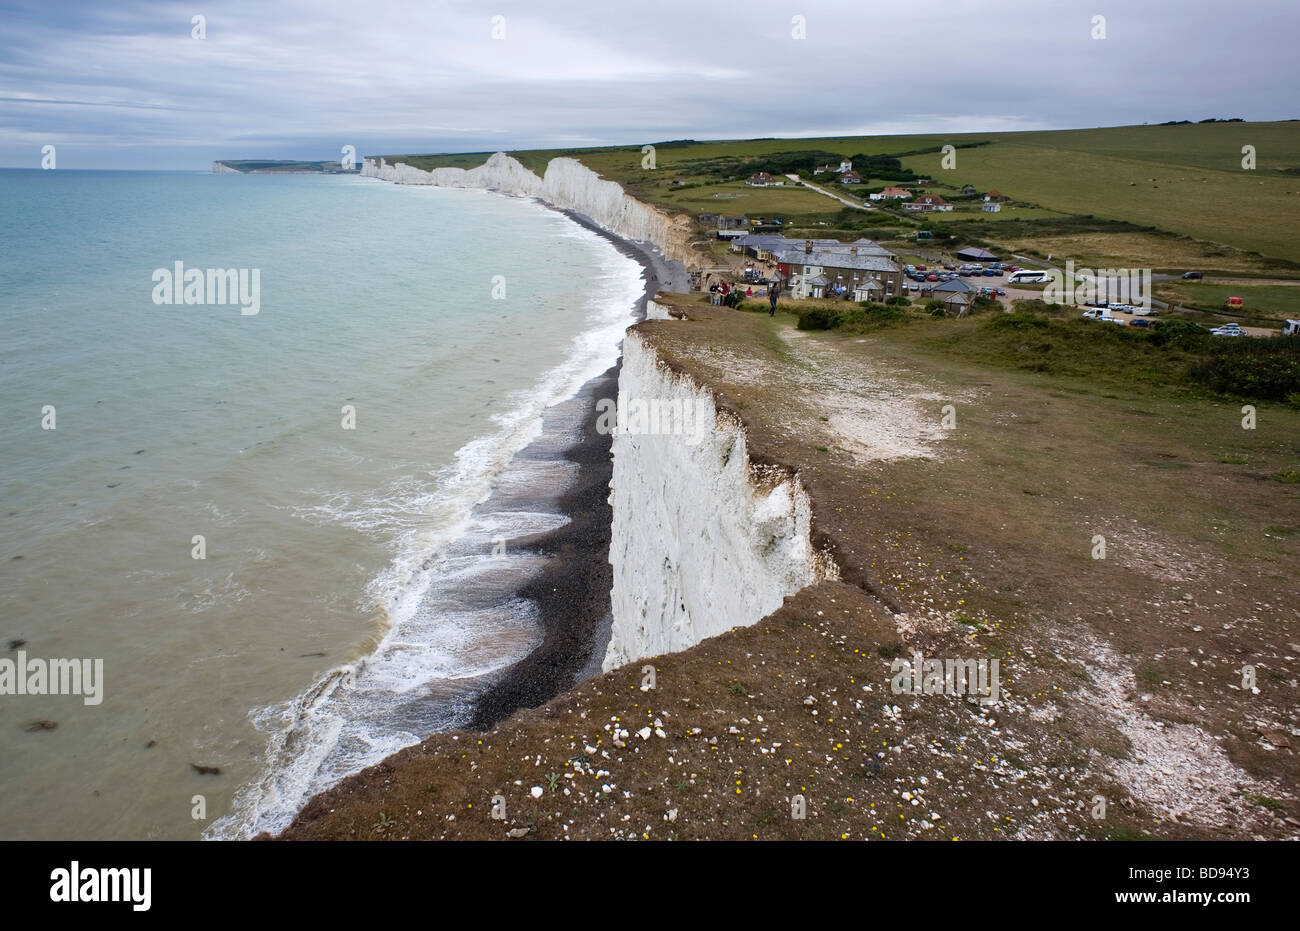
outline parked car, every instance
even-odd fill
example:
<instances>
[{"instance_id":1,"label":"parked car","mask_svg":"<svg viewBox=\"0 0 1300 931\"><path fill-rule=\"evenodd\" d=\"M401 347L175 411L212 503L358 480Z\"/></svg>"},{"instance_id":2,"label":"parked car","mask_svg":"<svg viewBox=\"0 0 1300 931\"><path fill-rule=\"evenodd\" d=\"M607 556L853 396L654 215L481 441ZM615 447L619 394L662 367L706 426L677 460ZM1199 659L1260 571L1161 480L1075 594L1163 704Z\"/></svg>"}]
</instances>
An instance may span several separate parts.
<instances>
[{"instance_id":1,"label":"parked car","mask_svg":"<svg viewBox=\"0 0 1300 931\"><path fill-rule=\"evenodd\" d=\"M1149 306L1133 306L1130 311L1130 312L1136 316L1149 317L1157 316L1159 312Z\"/></svg>"},{"instance_id":2,"label":"parked car","mask_svg":"<svg viewBox=\"0 0 1300 931\"><path fill-rule=\"evenodd\" d=\"M925 280L931 282L935 282L939 281L939 277L936 273L932 273L927 275Z\"/></svg>"},{"instance_id":3,"label":"parked car","mask_svg":"<svg viewBox=\"0 0 1300 931\"><path fill-rule=\"evenodd\" d=\"M989 268L982 271L982 275L988 277L995 277L1000 275L1002 273L1000 271L993 269Z\"/></svg>"},{"instance_id":4,"label":"parked car","mask_svg":"<svg viewBox=\"0 0 1300 931\"><path fill-rule=\"evenodd\" d=\"M919 271L927 271L927 265L919 264L914 267Z\"/></svg>"},{"instance_id":5,"label":"parked car","mask_svg":"<svg viewBox=\"0 0 1300 931\"><path fill-rule=\"evenodd\" d=\"M1246 335L1244 330L1237 323L1228 323L1210 330L1211 334L1217 336L1242 336Z\"/></svg>"},{"instance_id":6,"label":"parked car","mask_svg":"<svg viewBox=\"0 0 1300 931\"><path fill-rule=\"evenodd\" d=\"M1300 335L1300 320L1286 319L1282 331L1282 336Z\"/></svg>"},{"instance_id":7,"label":"parked car","mask_svg":"<svg viewBox=\"0 0 1300 931\"><path fill-rule=\"evenodd\" d=\"M1229 296L1224 302L1224 307L1235 308L1241 308L1244 304L1244 298L1237 296Z\"/></svg>"},{"instance_id":8,"label":"parked car","mask_svg":"<svg viewBox=\"0 0 1300 931\"><path fill-rule=\"evenodd\" d=\"M1082 313L1082 318L1087 319L1101 320L1111 322L1123 323L1122 321L1112 315L1109 309L1101 308L1093 308Z\"/></svg>"},{"instance_id":9,"label":"parked car","mask_svg":"<svg viewBox=\"0 0 1300 931\"><path fill-rule=\"evenodd\" d=\"M1199 280L1203 278L1203 274L1201 272L1193 271L1187 271L1182 276L1183 279L1188 279Z\"/></svg>"},{"instance_id":10,"label":"parked car","mask_svg":"<svg viewBox=\"0 0 1300 931\"><path fill-rule=\"evenodd\" d=\"M1157 325L1157 321L1150 320L1142 317L1136 317L1128 322L1130 326L1144 328L1153 328Z\"/></svg>"}]
</instances>

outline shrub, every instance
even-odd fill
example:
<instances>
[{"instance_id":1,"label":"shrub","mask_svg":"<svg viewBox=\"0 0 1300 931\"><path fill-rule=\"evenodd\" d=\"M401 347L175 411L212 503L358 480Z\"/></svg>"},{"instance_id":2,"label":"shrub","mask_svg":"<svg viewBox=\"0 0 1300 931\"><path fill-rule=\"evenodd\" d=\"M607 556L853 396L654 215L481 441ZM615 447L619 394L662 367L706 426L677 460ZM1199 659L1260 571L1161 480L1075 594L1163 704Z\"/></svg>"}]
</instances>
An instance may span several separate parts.
<instances>
[{"instance_id":1,"label":"shrub","mask_svg":"<svg viewBox=\"0 0 1300 931\"><path fill-rule=\"evenodd\" d=\"M884 303L887 305L902 306L910 306L910 299L907 297L902 295L899 295L888 298Z\"/></svg>"},{"instance_id":2,"label":"shrub","mask_svg":"<svg viewBox=\"0 0 1300 931\"><path fill-rule=\"evenodd\" d=\"M1159 321L1151 337L1152 344L1159 346L1167 346L1191 349L1203 348L1212 338L1209 333L1203 326L1185 318L1170 317Z\"/></svg>"},{"instance_id":3,"label":"shrub","mask_svg":"<svg viewBox=\"0 0 1300 931\"><path fill-rule=\"evenodd\" d=\"M800 315L796 328L802 330L825 330L832 329L839 325L842 316L840 312L827 308L818 307L806 311Z\"/></svg>"},{"instance_id":4,"label":"shrub","mask_svg":"<svg viewBox=\"0 0 1300 931\"><path fill-rule=\"evenodd\" d=\"M842 314L838 325L857 331L871 330L904 322L910 317L905 306L863 302L859 308Z\"/></svg>"},{"instance_id":5,"label":"shrub","mask_svg":"<svg viewBox=\"0 0 1300 931\"><path fill-rule=\"evenodd\" d=\"M1283 401L1300 390L1300 339L1275 337L1271 338L1238 337L1233 339L1205 337L1212 340L1209 358L1193 366L1189 374L1195 380L1218 392L1252 398Z\"/></svg>"},{"instance_id":6,"label":"shrub","mask_svg":"<svg viewBox=\"0 0 1300 931\"><path fill-rule=\"evenodd\" d=\"M1025 330L1036 328L1045 328L1049 326L1049 322L1046 318L1017 307L1017 309L1009 313L997 315L986 322L985 326L994 329Z\"/></svg>"}]
</instances>

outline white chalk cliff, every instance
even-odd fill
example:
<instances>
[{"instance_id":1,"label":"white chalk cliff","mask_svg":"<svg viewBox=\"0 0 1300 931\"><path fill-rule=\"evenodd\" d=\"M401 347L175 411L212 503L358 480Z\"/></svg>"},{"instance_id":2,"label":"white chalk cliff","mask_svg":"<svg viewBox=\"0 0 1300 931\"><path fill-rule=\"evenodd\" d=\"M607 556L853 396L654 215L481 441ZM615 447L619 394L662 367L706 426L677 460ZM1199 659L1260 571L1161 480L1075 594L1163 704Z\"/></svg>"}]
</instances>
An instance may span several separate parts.
<instances>
[{"instance_id":1,"label":"white chalk cliff","mask_svg":"<svg viewBox=\"0 0 1300 931\"><path fill-rule=\"evenodd\" d=\"M734 415L717 407L712 393L664 365L642 336L633 330L625 338L619 397L680 401L686 411L699 404L708 412L702 429L687 435L614 432L612 489L613 523L611 548L613 629L603 666L606 671L641 658L681 650L735 627L751 625L781 606L784 598L817 581L839 575L833 561L811 545L811 503L798 478L781 470L760 468L749 461L745 431Z\"/></svg>"},{"instance_id":2,"label":"white chalk cliff","mask_svg":"<svg viewBox=\"0 0 1300 931\"><path fill-rule=\"evenodd\" d=\"M399 183L488 190L511 195L535 197L552 206L577 212L614 234L630 240L653 243L666 258L692 264L698 259L690 248L688 223L676 221L653 207L627 195L618 183L604 179L575 159L563 157L550 160L543 179L509 155L499 152L475 169L443 167L425 171L403 163L389 164L383 159L364 158L361 175Z\"/></svg>"},{"instance_id":3,"label":"white chalk cliff","mask_svg":"<svg viewBox=\"0 0 1300 931\"><path fill-rule=\"evenodd\" d=\"M624 341L619 398L682 404L681 410L705 411L703 429L683 433L613 433L612 524L612 633L603 664L604 671L642 658L681 650L736 627L751 625L781 606L784 598L817 581L839 576L833 561L811 545L812 505L797 476L750 463L743 425L731 413L719 410L711 392L665 366L641 334L631 330ZM688 226L627 195L619 184L603 179L573 158L553 158L542 179L505 153L496 153L477 169L439 168L426 171L405 164L365 158L361 175L399 183L480 189L536 198L552 206L578 212L619 237L654 244L667 258L695 264ZM648 319L669 319L667 307L648 301Z\"/></svg>"}]
</instances>

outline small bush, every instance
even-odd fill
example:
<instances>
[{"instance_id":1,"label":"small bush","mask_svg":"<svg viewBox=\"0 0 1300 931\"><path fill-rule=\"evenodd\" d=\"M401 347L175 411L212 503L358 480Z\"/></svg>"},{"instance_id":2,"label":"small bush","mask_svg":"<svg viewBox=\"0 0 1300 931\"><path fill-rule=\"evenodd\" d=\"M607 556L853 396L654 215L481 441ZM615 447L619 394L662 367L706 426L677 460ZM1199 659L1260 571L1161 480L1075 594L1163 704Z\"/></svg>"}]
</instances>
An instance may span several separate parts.
<instances>
[{"instance_id":1,"label":"small bush","mask_svg":"<svg viewBox=\"0 0 1300 931\"><path fill-rule=\"evenodd\" d=\"M1047 328L1050 324L1046 318L1018 308L1012 312L996 316L988 320L984 326L994 329L1027 330L1037 328Z\"/></svg>"},{"instance_id":2,"label":"small bush","mask_svg":"<svg viewBox=\"0 0 1300 931\"><path fill-rule=\"evenodd\" d=\"M1160 320L1151 336L1151 343L1158 346L1174 346L1187 349L1198 349L1207 345L1212 338L1207 329L1191 320L1175 317Z\"/></svg>"},{"instance_id":3,"label":"small bush","mask_svg":"<svg viewBox=\"0 0 1300 931\"><path fill-rule=\"evenodd\" d=\"M902 306L863 302L859 308L842 314L837 326L859 331L875 329L900 323L906 321L909 315L907 309Z\"/></svg>"},{"instance_id":4,"label":"small bush","mask_svg":"<svg viewBox=\"0 0 1300 931\"><path fill-rule=\"evenodd\" d=\"M806 311L800 315L797 325L797 329L804 330L830 330L840 325L842 313L831 309L818 307Z\"/></svg>"},{"instance_id":5,"label":"small bush","mask_svg":"<svg viewBox=\"0 0 1300 931\"><path fill-rule=\"evenodd\" d=\"M1193 366L1189 374L1195 380L1217 392L1245 397L1281 401L1300 391L1300 339L1276 337L1266 338L1243 337L1231 338L1206 337L1210 342L1210 358Z\"/></svg>"},{"instance_id":6,"label":"small bush","mask_svg":"<svg viewBox=\"0 0 1300 931\"><path fill-rule=\"evenodd\" d=\"M884 303L887 305L896 306L910 306L910 299L907 297L902 295L899 295L888 298Z\"/></svg>"}]
</instances>

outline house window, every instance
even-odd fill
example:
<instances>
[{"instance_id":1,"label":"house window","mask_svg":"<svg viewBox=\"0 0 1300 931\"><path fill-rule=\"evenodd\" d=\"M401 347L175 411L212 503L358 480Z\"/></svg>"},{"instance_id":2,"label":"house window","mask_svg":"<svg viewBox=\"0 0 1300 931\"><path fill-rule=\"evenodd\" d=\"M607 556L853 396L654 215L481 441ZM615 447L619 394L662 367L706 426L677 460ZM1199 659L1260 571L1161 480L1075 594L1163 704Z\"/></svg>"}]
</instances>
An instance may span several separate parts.
<instances>
[{"instance_id":1,"label":"house window","mask_svg":"<svg viewBox=\"0 0 1300 931\"><path fill-rule=\"evenodd\" d=\"M811 266L805 266L804 270L804 274L809 275L813 274L813 270Z\"/></svg>"}]
</instances>

